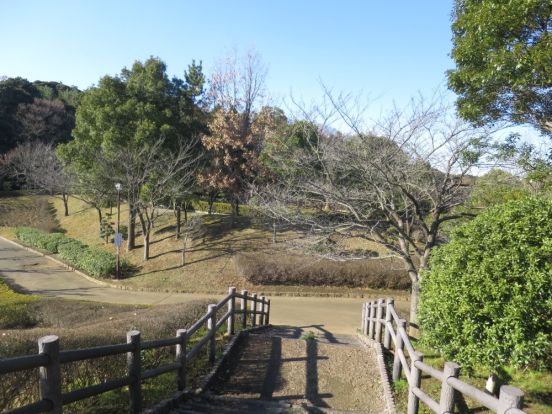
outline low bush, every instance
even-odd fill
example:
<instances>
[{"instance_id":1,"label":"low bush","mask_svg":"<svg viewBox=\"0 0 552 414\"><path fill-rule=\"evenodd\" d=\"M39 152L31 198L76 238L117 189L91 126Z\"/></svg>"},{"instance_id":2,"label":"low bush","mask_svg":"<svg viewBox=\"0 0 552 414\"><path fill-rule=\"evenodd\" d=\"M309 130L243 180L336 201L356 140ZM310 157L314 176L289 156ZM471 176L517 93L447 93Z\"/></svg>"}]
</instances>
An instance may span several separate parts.
<instances>
[{"instance_id":1,"label":"low bush","mask_svg":"<svg viewBox=\"0 0 552 414\"><path fill-rule=\"evenodd\" d=\"M88 247L80 241L73 239L67 239L65 243L58 245L58 253L61 258L71 265L75 265L81 262L81 259L85 250Z\"/></svg>"},{"instance_id":2,"label":"low bush","mask_svg":"<svg viewBox=\"0 0 552 414\"><path fill-rule=\"evenodd\" d=\"M116 259L114 255L98 247L89 247L82 250L78 264L80 269L92 276L99 277L107 277L115 273L115 263Z\"/></svg>"},{"instance_id":3,"label":"low bush","mask_svg":"<svg viewBox=\"0 0 552 414\"><path fill-rule=\"evenodd\" d=\"M305 256L285 254L237 254L234 259L238 271L250 282L261 285L280 285L333 286L374 288L405 289L410 288L410 280L401 262L394 258L386 258L336 261L327 259L321 259L310 256Z\"/></svg>"},{"instance_id":4,"label":"low bush","mask_svg":"<svg viewBox=\"0 0 552 414\"><path fill-rule=\"evenodd\" d=\"M45 250L51 253L58 253L58 248L60 244L64 243L68 240L63 233L46 233L37 229L25 227L21 227L16 229L15 233L17 238L26 244L41 249Z\"/></svg>"},{"instance_id":5,"label":"low bush","mask_svg":"<svg viewBox=\"0 0 552 414\"><path fill-rule=\"evenodd\" d=\"M450 242L434 251L430 259L431 271L424 273L419 317L424 342L467 368L480 365L495 369L500 366L533 367L552 367L552 202L535 198L529 198L524 200L514 201L491 208L470 222L459 227L453 232Z\"/></svg>"},{"instance_id":6,"label":"low bush","mask_svg":"<svg viewBox=\"0 0 552 414\"><path fill-rule=\"evenodd\" d=\"M114 255L98 247L90 247L75 239L69 238L60 233L47 233L31 228L16 228L16 237L24 243L30 246L45 250L51 253L57 254L70 265L92 276L102 278L107 278L115 273L115 263L116 259ZM123 272L129 268L128 262L122 260L121 265Z\"/></svg>"}]
</instances>

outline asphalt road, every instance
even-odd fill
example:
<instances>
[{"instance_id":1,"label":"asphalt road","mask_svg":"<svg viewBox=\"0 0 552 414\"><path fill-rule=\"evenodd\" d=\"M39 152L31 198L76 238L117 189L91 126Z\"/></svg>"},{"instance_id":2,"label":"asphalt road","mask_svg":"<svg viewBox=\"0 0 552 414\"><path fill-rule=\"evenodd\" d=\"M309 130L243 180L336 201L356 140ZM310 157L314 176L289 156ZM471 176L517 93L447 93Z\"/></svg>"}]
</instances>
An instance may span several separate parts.
<instances>
[{"instance_id":1,"label":"asphalt road","mask_svg":"<svg viewBox=\"0 0 552 414\"><path fill-rule=\"evenodd\" d=\"M146 292L123 290L104 286L89 280L43 256L35 254L4 240L0 239L0 273L10 284L27 293L57 298L126 304L166 304L187 302L199 299L222 298L220 294L199 294ZM363 299L357 298L333 298L276 296L271 298L271 323L277 325L287 325L297 327L304 331L311 330L323 336L353 334L359 326Z\"/></svg>"}]
</instances>

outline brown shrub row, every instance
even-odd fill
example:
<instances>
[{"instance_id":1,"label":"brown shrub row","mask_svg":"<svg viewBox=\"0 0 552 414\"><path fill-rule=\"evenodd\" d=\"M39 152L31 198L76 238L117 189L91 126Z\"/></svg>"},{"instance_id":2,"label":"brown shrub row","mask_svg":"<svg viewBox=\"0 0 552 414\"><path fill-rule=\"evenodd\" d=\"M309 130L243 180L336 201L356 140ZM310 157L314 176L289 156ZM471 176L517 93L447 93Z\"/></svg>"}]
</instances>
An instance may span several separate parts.
<instances>
[{"instance_id":1,"label":"brown shrub row","mask_svg":"<svg viewBox=\"0 0 552 414\"><path fill-rule=\"evenodd\" d=\"M401 261L395 258L379 258L356 260L337 261L309 256L286 254L242 254L235 255L234 260L237 269L243 277L252 283L260 285L285 285L330 286L399 289L406 289L410 287L410 281Z\"/></svg>"}]
</instances>

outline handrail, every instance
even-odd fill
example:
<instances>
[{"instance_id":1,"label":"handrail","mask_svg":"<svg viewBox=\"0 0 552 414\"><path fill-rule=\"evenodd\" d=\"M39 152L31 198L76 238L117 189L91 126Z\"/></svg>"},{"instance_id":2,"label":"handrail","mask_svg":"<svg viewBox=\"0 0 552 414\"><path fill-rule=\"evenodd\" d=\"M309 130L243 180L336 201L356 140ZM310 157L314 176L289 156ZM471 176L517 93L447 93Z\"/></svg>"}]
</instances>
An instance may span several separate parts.
<instances>
[{"instance_id":1,"label":"handrail","mask_svg":"<svg viewBox=\"0 0 552 414\"><path fill-rule=\"evenodd\" d=\"M393 381L399 380L402 370L407 378L409 391L408 399L407 414L418 414L419 400L436 413L448 413L453 411L455 393L460 392L498 414L526 414L521 409L523 405L523 392L515 387L504 385L500 388L499 398L494 397L459 379L460 367L452 362L446 362L443 371L430 366L422 361L423 355L416 351L410 340L405 328L405 321L399 317L394 306L394 300L389 298L369 301L363 304L361 324L361 332L370 339L380 343L389 350L393 347L394 357L392 376ZM420 388L421 377L420 372L424 372L441 383L441 397L438 403ZM406 359L405 350L408 355L410 362ZM384 330L384 339L380 337Z\"/></svg>"},{"instance_id":2,"label":"handrail","mask_svg":"<svg viewBox=\"0 0 552 414\"><path fill-rule=\"evenodd\" d=\"M134 331L127 332L127 343L59 351L59 338L53 334L39 339L39 354L0 359L0 374L39 368L41 400L3 413L6 414L29 414L47 412L61 412L64 405L125 386L129 387L131 413L139 413L141 408L141 381L171 372L176 372L178 390L185 390L185 381L186 363L195 357L207 344L209 362L213 363L215 358L215 349L216 333L226 323L228 327L228 334L233 336L236 316L239 315L242 322L242 329L246 328L249 321L252 326L269 324L270 300L262 296L250 295L244 290L240 295L235 288L230 288L228 294L216 304L209 305L206 313L187 330L178 330L175 337L141 341L140 332ZM97 358L127 353L127 376L64 393L62 393L61 364ZM155 349L176 345L176 355L175 362L146 370L141 369L141 351L151 349ZM207 331L188 351L189 338L203 327L207 326ZM226 305L228 309L217 321L217 313ZM237 298L242 300L239 310L236 305Z\"/></svg>"}]
</instances>

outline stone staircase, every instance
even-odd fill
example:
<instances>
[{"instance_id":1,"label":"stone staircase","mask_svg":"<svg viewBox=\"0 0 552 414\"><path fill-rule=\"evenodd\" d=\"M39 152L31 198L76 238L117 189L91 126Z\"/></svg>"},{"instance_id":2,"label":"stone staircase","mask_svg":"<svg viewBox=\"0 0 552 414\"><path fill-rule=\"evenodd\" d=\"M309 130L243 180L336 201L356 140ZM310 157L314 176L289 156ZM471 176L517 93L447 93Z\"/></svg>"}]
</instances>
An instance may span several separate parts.
<instances>
[{"instance_id":1,"label":"stone staircase","mask_svg":"<svg viewBox=\"0 0 552 414\"><path fill-rule=\"evenodd\" d=\"M190 394L179 402L178 406L167 412L174 414L218 413L222 414L243 413L282 413L376 414L387 413L383 399L383 392L374 352L363 345L354 337L334 337L325 333L279 327L241 336L233 350L201 393Z\"/></svg>"}]
</instances>

